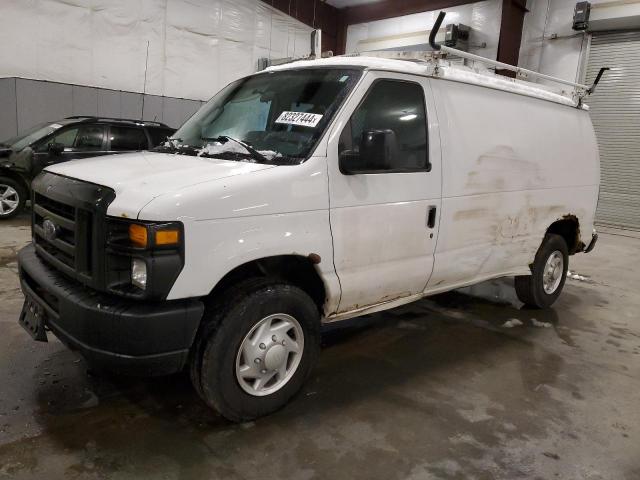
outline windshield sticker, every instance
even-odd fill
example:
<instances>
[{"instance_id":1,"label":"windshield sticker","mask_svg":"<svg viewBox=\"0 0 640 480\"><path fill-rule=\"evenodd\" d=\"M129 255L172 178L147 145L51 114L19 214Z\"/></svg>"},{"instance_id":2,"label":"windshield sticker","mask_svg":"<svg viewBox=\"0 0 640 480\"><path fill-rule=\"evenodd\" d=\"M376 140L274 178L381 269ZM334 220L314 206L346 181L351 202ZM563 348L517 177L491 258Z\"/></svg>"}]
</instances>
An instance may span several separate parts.
<instances>
[{"instance_id":1,"label":"windshield sticker","mask_svg":"<svg viewBox=\"0 0 640 480\"><path fill-rule=\"evenodd\" d=\"M295 125L303 126L308 127L316 127L317 125L323 117L324 115L302 112L283 111L275 122L275 123Z\"/></svg>"},{"instance_id":2,"label":"windshield sticker","mask_svg":"<svg viewBox=\"0 0 640 480\"><path fill-rule=\"evenodd\" d=\"M58 129L62 127L62 125L54 123L52 124L50 124L49 127L54 129Z\"/></svg>"}]
</instances>

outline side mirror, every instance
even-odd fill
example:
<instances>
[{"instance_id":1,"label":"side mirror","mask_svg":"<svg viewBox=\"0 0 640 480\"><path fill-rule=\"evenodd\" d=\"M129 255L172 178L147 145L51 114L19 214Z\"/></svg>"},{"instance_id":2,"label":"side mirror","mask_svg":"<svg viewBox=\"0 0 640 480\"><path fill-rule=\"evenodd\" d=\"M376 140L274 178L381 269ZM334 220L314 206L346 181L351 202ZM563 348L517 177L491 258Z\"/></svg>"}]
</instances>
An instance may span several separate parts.
<instances>
[{"instance_id":1,"label":"side mirror","mask_svg":"<svg viewBox=\"0 0 640 480\"><path fill-rule=\"evenodd\" d=\"M48 151L51 155L55 155L57 156L61 155L64 151L64 145L57 143L52 143L48 144Z\"/></svg>"},{"instance_id":2,"label":"side mirror","mask_svg":"<svg viewBox=\"0 0 640 480\"><path fill-rule=\"evenodd\" d=\"M361 137L358 151L348 150L341 152L339 160L339 166L342 173L346 174L369 173L383 172L390 169L398 152L396 135L394 131L389 129L383 130L370 130L363 132Z\"/></svg>"}]
</instances>

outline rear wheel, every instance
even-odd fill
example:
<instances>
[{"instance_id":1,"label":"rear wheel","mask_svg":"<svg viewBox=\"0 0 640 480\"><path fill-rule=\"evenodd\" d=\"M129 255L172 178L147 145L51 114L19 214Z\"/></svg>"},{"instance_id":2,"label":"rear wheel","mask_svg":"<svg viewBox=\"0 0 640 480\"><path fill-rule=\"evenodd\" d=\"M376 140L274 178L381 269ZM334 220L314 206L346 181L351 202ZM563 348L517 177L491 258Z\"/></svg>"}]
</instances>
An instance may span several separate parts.
<instances>
[{"instance_id":1,"label":"rear wheel","mask_svg":"<svg viewBox=\"0 0 640 480\"><path fill-rule=\"evenodd\" d=\"M18 182L11 178L7 177L0 177L0 219L7 219L15 216L23 210L25 204L27 193L23 187Z\"/></svg>"},{"instance_id":2,"label":"rear wheel","mask_svg":"<svg viewBox=\"0 0 640 480\"><path fill-rule=\"evenodd\" d=\"M556 234L547 234L536 255L532 268L532 275L515 277L515 287L518 298L528 306L539 308L548 308L556 301L560 294L564 285L568 268L568 248L563 237Z\"/></svg>"},{"instance_id":3,"label":"rear wheel","mask_svg":"<svg viewBox=\"0 0 640 480\"><path fill-rule=\"evenodd\" d=\"M308 376L318 356L320 340L319 327L320 319L317 307L308 295L297 287L264 279L250 281L240 285L225 295L227 302L220 306L209 327L203 329L204 337L200 339L198 352L194 352L192 359L192 379L196 388L206 403L231 421L245 421L269 414L284 406L299 390Z\"/></svg>"}]
</instances>

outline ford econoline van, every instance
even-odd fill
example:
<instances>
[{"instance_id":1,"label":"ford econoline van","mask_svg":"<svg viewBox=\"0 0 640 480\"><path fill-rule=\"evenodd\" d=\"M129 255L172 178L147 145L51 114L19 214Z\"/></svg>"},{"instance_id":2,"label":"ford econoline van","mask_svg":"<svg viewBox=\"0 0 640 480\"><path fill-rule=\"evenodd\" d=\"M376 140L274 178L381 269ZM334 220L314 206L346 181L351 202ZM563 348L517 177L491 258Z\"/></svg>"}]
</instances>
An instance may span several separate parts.
<instances>
[{"instance_id":1,"label":"ford econoline van","mask_svg":"<svg viewBox=\"0 0 640 480\"><path fill-rule=\"evenodd\" d=\"M189 369L196 390L206 403L231 420L241 421L267 414L283 406L301 387L319 355L320 325L398 306L435 294L499 277L512 276L521 302L540 309L551 306L563 290L570 256L592 249L596 239L593 226L599 186L599 155L587 108L579 99L532 84L440 60L413 62L360 56L294 62L245 77L226 86L155 151L67 162L48 168L33 181L33 242L19 253L20 282L26 298L20 321L36 340L46 341L49 332L99 366L136 374L159 375Z\"/></svg>"}]
</instances>

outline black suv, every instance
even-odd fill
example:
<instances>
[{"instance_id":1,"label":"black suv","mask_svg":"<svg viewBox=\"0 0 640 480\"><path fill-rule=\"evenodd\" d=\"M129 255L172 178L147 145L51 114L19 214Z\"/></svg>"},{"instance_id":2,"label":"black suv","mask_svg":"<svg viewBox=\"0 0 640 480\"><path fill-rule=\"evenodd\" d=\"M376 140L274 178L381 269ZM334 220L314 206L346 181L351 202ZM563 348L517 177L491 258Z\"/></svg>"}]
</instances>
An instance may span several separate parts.
<instances>
[{"instance_id":1,"label":"black suv","mask_svg":"<svg viewBox=\"0 0 640 480\"><path fill-rule=\"evenodd\" d=\"M47 166L69 160L151 149L162 142L176 131L166 125L158 122L81 116L74 116L52 123L40 124L13 138L0 142L0 220L10 218L16 215L22 210L29 195L31 180Z\"/></svg>"}]
</instances>

